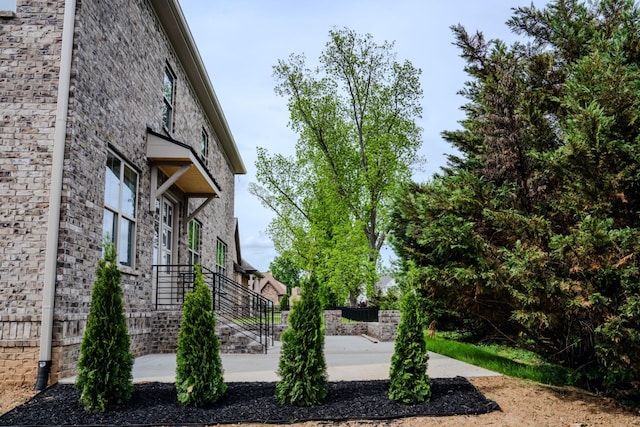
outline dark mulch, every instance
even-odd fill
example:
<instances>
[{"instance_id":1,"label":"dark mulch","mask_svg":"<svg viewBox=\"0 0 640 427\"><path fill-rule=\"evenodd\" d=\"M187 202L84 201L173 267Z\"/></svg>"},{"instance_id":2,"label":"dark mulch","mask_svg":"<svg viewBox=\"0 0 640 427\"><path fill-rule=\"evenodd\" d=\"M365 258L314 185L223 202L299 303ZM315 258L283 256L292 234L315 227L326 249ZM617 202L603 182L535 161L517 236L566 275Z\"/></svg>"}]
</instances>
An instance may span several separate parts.
<instances>
[{"instance_id":1,"label":"dark mulch","mask_svg":"<svg viewBox=\"0 0 640 427\"><path fill-rule=\"evenodd\" d=\"M183 407L177 404L175 385L170 383L149 383L136 385L133 397L127 404L112 408L104 413L90 413L85 411L80 403L78 390L72 385L55 385L43 391L26 403L0 416L0 425L202 425L224 423L256 422L261 423L290 423L303 421L326 420L338 421L358 419L390 419L415 416L438 416L479 414L499 410L498 405L485 397L464 378L432 378L432 400L426 404L407 405L390 401L387 396L389 380L329 382L327 401L322 405L315 407L300 407L278 404L274 397L275 382L248 382L228 383L228 392L219 402L204 408Z\"/></svg>"}]
</instances>

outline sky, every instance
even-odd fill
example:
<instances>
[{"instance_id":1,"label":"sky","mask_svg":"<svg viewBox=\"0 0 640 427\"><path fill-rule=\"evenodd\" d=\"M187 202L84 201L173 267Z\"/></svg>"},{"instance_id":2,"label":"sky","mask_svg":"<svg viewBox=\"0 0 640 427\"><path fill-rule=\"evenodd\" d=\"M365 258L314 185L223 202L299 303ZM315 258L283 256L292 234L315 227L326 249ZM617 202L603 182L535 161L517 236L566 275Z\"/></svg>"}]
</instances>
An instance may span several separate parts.
<instances>
[{"instance_id":1,"label":"sky","mask_svg":"<svg viewBox=\"0 0 640 427\"><path fill-rule=\"evenodd\" d=\"M255 181L256 147L264 147L269 153L292 154L298 137L288 126L289 118L286 99L276 95L273 67L281 59L286 59L292 54L304 54L308 65L314 65L329 40L329 30L348 28L359 34L371 34L377 43L393 42L398 62L409 61L422 71L421 77L423 114L417 125L423 128L421 154L427 163L414 173L414 182L425 182L446 163L446 155L455 151L441 136L441 131L457 129L464 116L460 108L466 101L459 93L468 79L458 48L453 45L452 25L462 24L470 34L478 30L488 39L500 39L510 43L518 39L504 23L511 17L513 7L535 5L543 8L547 0L238 0L180 0L180 4L248 173L236 176L235 197L235 214L238 218L242 258L261 271L268 271L270 263L277 254L266 231L274 214L247 190L250 183ZM382 252L383 263L388 264L394 257L390 249Z\"/></svg>"}]
</instances>

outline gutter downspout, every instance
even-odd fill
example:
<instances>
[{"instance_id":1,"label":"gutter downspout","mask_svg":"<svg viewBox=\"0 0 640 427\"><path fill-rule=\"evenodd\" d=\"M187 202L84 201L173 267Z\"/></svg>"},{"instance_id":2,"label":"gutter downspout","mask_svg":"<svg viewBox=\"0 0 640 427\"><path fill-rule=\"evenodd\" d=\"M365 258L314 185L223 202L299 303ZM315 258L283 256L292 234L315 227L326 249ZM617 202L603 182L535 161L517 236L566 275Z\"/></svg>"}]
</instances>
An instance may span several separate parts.
<instances>
[{"instance_id":1,"label":"gutter downspout","mask_svg":"<svg viewBox=\"0 0 640 427\"><path fill-rule=\"evenodd\" d=\"M47 231L41 325L39 363L35 390L43 390L47 385L52 363L52 345L54 310L60 217L65 147L67 126L69 96L76 7L76 0L65 0L65 5L62 35L62 46L58 81L57 102L53 144L51 182Z\"/></svg>"}]
</instances>

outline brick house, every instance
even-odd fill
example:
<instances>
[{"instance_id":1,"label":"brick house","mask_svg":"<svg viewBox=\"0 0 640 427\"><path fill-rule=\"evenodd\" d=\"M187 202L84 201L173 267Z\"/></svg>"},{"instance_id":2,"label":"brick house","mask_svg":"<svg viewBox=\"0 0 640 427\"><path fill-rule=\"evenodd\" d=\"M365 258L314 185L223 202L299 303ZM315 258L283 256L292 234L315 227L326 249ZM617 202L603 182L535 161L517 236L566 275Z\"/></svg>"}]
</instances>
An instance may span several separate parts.
<instances>
[{"instance_id":1,"label":"brick house","mask_svg":"<svg viewBox=\"0 0 640 427\"><path fill-rule=\"evenodd\" d=\"M273 302L274 305L279 306L282 299L287 292L287 286L283 283L274 278L271 272L265 272L260 279L255 285L255 289L254 290L265 298ZM292 303L300 298L300 287L291 288L290 302Z\"/></svg>"},{"instance_id":2,"label":"brick house","mask_svg":"<svg viewBox=\"0 0 640 427\"><path fill-rule=\"evenodd\" d=\"M0 223L0 383L36 383L36 389L74 373L90 303L92 286L103 239L113 240L118 251L132 351L136 355L174 350L181 311L179 305L184 290L166 266L199 263L213 272L233 279L236 246L234 242L234 175L247 172L177 0L50 0L1 0L0 11Z\"/></svg>"}]
</instances>

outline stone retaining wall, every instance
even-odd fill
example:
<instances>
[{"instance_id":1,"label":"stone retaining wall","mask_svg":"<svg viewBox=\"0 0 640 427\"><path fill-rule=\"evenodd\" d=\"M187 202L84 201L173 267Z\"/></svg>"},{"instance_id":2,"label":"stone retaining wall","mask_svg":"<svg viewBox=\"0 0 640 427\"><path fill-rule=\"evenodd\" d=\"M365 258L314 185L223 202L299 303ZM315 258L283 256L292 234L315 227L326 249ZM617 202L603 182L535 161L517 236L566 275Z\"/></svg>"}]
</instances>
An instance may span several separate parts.
<instances>
[{"instance_id":1,"label":"stone retaining wall","mask_svg":"<svg viewBox=\"0 0 640 427\"><path fill-rule=\"evenodd\" d=\"M342 320L341 310L324 310L325 335L330 336L351 336L364 334L382 341L394 341L397 335L397 330L400 319L400 312L397 310L379 310L379 322L357 322L343 323ZM287 329L289 312L282 312L281 317L281 323L274 325L274 339L280 340L281 334Z\"/></svg>"}]
</instances>

